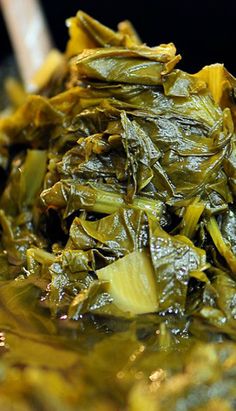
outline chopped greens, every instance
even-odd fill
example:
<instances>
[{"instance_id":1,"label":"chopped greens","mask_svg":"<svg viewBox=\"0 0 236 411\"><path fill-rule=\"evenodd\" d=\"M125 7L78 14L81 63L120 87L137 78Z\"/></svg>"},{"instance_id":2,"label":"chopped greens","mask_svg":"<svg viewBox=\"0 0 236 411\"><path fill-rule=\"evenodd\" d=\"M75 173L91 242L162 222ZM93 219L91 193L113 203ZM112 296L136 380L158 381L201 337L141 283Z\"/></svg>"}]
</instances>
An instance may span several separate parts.
<instances>
[{"instance_id":1,"label":"chopped greens","mask_svg":"<svg viewBox=\"0 0 236 411\"><path fill-rule=\"evenodd\" d=\"M191 74L175 68L180 58L173 43L150 47L142 43L131 23L126 21L120 23L116 32L104 26L80 10L76 16L67 21L70 37L64 55L55 55L49 58L37 76L40 89L37 95L27 95L15 81L8 80L7 88L12 105L10 115L0 117L0 166L1 170L0 219L0 409L6 411L118 411L180 411L235 410L236 318L236 99L236 80L220 63L205 67L197 73Z\"/></svg>"}]
</instances>

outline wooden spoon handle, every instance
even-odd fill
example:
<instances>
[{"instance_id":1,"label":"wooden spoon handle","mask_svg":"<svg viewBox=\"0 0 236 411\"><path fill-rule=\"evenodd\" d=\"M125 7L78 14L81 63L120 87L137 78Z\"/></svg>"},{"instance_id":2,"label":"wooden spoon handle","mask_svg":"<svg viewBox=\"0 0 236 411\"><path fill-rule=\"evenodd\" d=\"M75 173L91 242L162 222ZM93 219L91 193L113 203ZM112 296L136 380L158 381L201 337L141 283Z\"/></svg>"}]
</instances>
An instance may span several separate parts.
<instances>
[{"instance_id":1,"label":"wooden spoon handle","mask_svg":"<svg viewBox=\"0 0 236 411\"><path fill-rule=\"evenodd\" d=\"M42 64L45 58L52 47L52 41L43 13L37 0L0 0L0 2L7 27L12 43L21 75L26 87L30 90L31 79L35 73Z\"/></svg>"}]
</instances>

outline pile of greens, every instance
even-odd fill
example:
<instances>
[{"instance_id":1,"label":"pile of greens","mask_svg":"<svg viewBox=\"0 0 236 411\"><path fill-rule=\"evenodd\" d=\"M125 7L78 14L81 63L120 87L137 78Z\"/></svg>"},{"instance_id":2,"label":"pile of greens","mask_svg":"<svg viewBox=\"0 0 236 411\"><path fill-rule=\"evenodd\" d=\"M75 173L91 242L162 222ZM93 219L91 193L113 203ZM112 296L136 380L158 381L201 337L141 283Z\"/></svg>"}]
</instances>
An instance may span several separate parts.
<instances>
[{"instance_id":1,"label":"pile of greens","mask_svg":"<svg viewBox=\"0 0 236 411\"><path fill-rule=\"evenodd\" d=\"M236 190L236 79L220 64L205 67L194 75L175 68L180 59L172 43L153 47L142 44L130 22L121 22L116 33L80 11L76 16L68 21L70 36L66 52L59 66L37 95L27 96L25 102L12 109L11 116L0 118L0 172L1 176L0 221L1 232L0 247L0 410L90 411L158 411L236 410L236 210L235 200Z\"/></svg>"}]
</instances>

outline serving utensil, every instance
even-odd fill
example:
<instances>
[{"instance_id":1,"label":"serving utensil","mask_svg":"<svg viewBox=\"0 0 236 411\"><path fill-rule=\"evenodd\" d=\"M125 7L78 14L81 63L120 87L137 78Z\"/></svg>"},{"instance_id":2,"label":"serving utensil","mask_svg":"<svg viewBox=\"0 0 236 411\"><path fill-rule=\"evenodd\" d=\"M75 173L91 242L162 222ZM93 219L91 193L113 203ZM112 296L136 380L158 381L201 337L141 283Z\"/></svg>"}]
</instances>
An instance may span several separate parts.
<instances>
[{"instance_id":1,"label":"serving utensil","mask_svg":"<svg viewBox=\"0 0 236 411\"><path fill-rule=\"evenodd\" d=\"M35 0L0 0L0 3L7 28L13 47L17 63L25 86L28 91L30 91L35 88L32 82L33 77L44 61L49 52L52 48L53 42L41 7L39 1Z\"/></svg>"}]
</instances>

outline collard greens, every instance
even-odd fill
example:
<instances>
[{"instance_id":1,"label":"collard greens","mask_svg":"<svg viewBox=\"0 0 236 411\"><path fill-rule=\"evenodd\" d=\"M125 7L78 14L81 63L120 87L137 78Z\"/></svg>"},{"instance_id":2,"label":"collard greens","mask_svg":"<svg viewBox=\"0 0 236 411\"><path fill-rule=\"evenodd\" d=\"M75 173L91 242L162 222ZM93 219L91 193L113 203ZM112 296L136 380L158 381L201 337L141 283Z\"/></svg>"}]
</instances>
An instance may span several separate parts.
<instances>
[{"instance_id":1,"label":"collard greens","mask_svg":"<svg viewBox=\"0 0 236 411\"><path fill-rule=\"evenodd\" d=\"M220 64L205 67L194 75L175 68L180 58L172 43L150 48L141 42L131 23L121 22L116 33L80 11L74 18L68 20L70 38L62 63L36 95L28 95L24 103L12 110L11 115L0 119L0 156L1 178L0 213L0 347L1 353L0 410L109 411L234 410L236 395L235 383L236 339L236 191L235 78Z\"/></svg>"}]
</instances>

